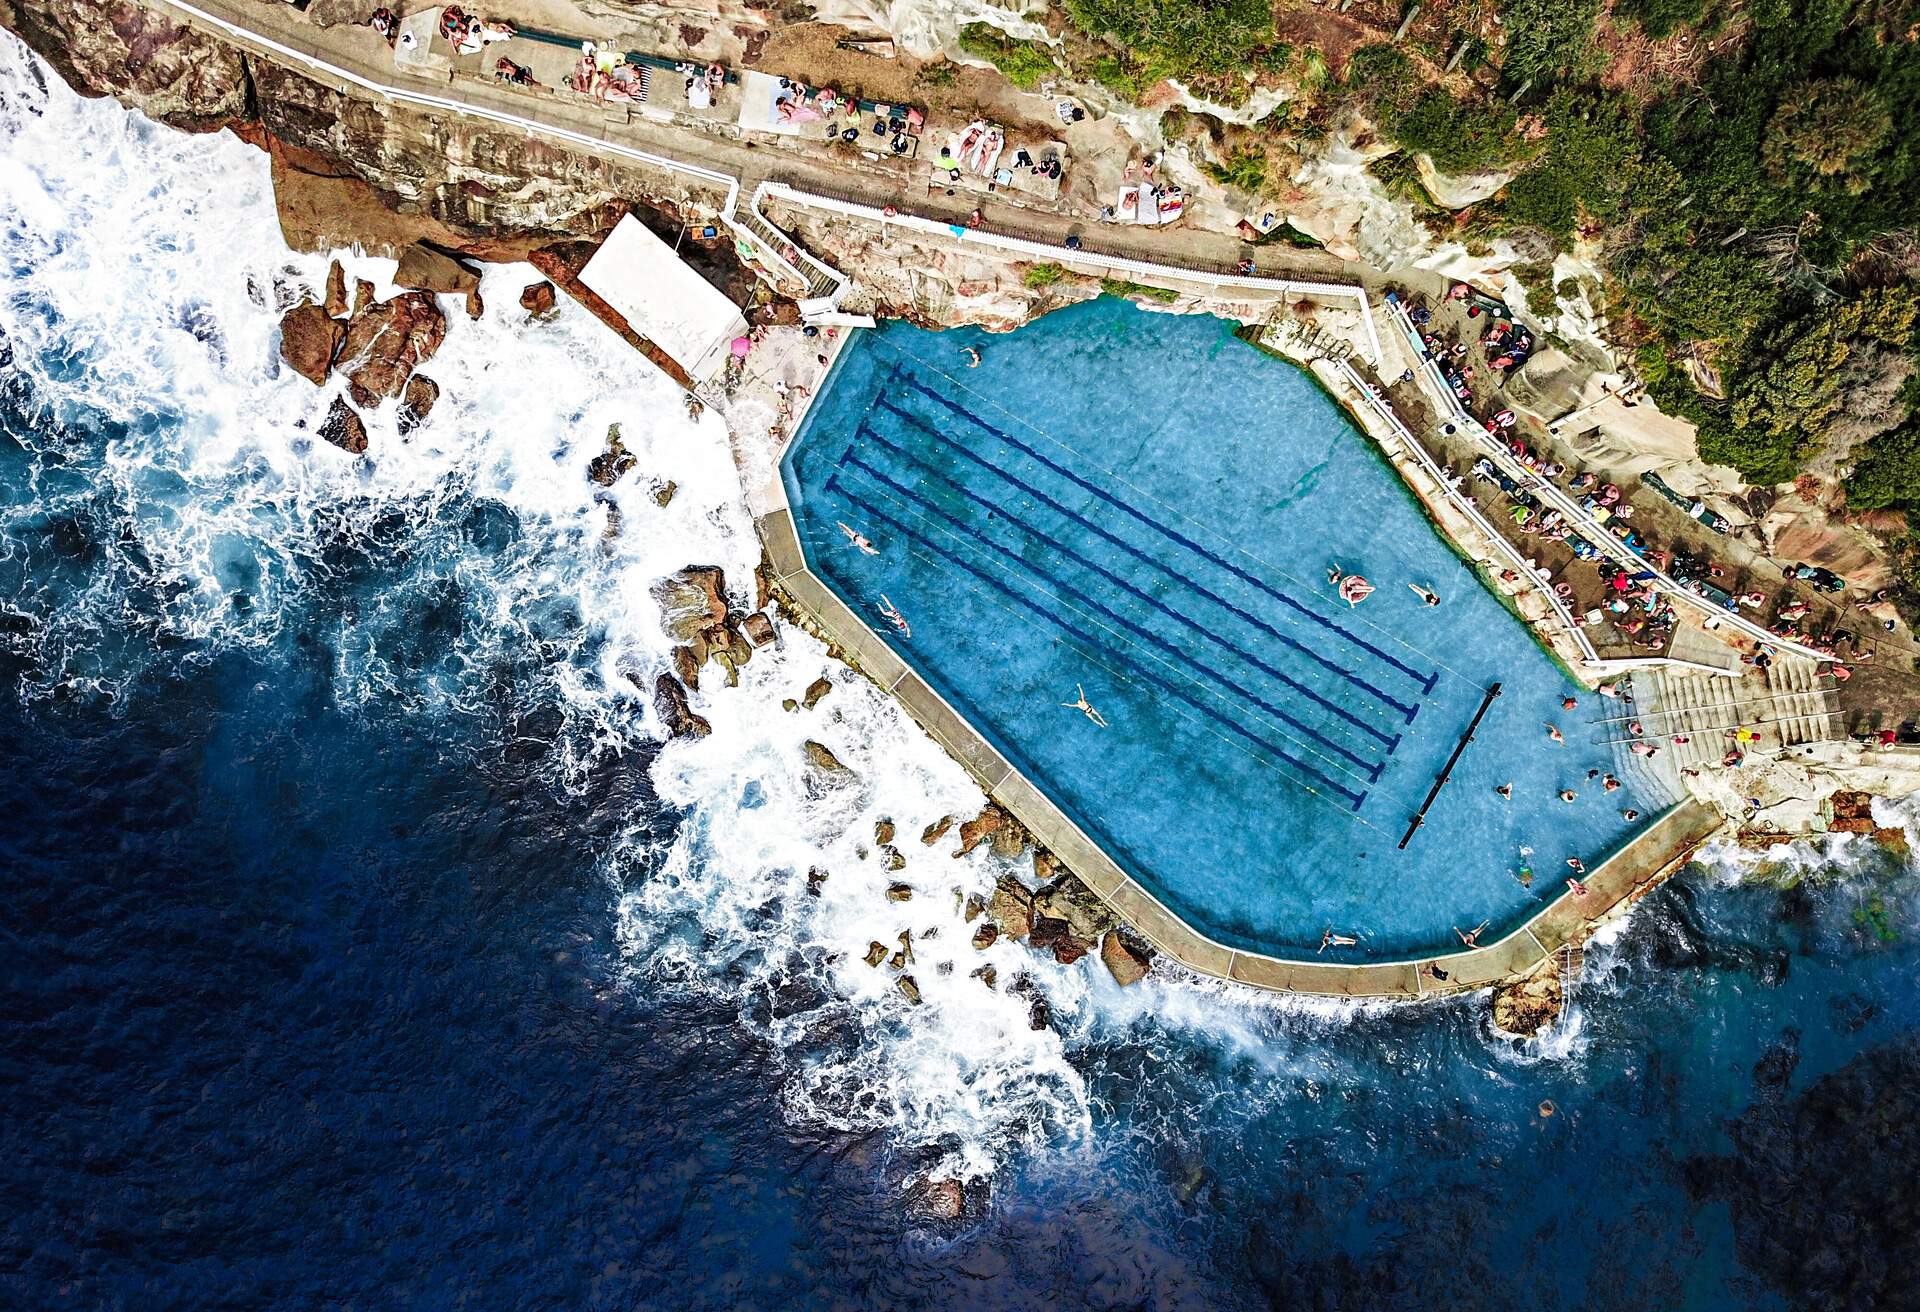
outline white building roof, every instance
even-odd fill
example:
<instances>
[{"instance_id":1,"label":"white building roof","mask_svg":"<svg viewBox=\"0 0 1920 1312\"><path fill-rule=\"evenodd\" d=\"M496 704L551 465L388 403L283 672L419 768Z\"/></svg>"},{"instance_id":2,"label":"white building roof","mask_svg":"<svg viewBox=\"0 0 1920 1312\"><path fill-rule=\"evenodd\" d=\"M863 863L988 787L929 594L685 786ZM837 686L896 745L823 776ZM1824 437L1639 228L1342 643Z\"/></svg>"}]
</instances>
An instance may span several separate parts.
<instances>
[{"instance_id":1,"label":"white building roof","mask_svg":"<svg viewBox=\"0 0 1920 1312\"><path fill-rule=\"evenodd\" d=\"M668 245L630 215L624 216L579 274L580 281L620 314L634 331L660 347L698 383L712 375L725 360L730 341L747 330L739 308L678 257Z\"/></svg>"}]
</instances>

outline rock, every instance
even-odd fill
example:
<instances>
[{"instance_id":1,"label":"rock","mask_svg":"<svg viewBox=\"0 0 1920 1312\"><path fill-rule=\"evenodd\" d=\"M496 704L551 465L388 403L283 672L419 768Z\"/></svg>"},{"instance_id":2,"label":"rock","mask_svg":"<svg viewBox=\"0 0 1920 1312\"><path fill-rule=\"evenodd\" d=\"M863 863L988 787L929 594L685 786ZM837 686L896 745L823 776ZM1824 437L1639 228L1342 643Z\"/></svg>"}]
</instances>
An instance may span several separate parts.
<instances>
[{"instance_id":1,"label":"rock","mask_svg":"<svg viewBox=\"0 0 1920 1312\"><path fill-rule=\"evenodd\" d=\"M972 945L977 949L983 950L991 946L997 941L998 931L992 921L981 923L972 937Z\"/></svg>"},{"instance_id":2,"label":"rock","mask_svg":"<svg viewBox=\"0 0 1920 1312\"><path fill-rule=\"evenodd\" d=\"M535 319L545 319L554 313L557 307L557 298L555 288L551 282L543 280L523 289L519 298L520 305Z\"/></svg>"},{"instance_id":3,"label":"rock","mask_svg":"<svg viewBox=\"0 0 1920 1312\"><path fill-rule=\"evenodd\" d=\"M871 941L864 960L871 967L878 967L886 960L889 954L885 945L878 941Z\"/></svg>"},{"instance_id":4,"label":"rock","mask_svg":"<svg viewBox=\"0 0 1920 1312\"><path fill-rule=\"evenodd\" d=\"M419 426L430 414L441 394L440 388L436 381L423 374L415 373L407 382L402 394L398 417L399 432L404 436Z\"/></svg>"},{"instance_id":5,"label":"rock","mask_svg":"<svg viewBox=\"0 0 1920 1312\"><path fill-rule=\"evenodd\" d=\"M483 317L485 312L484 301L479 290L475 289L466 293L464 303L466 312L470 320L478 321Z\"/></svg>"},{"instance_id":6,"label":"rock","mask_svg":"<svg viewBox=\"0 0 1920 1312\"><path fill-rule=\"evenodd\" d=\"M918 1206L929 1216L943 1220L957 1220L965 1214L965 1191L960 1182L950 1179L930 1180L921 1192Z\"/></svg>"},{"instance_id":7,"label":"rock","mask_svg":"<svg viewBox=\"0 0 1920 1312\"><path fill-rule=\"evenodd\" d=\"M393 278L394 284L402 288L437 294L466 294L474 292L479 287L480 277L477 272L449 256L416 241L400 254Z\"/></svg>"},{"instance_id":8,"label":"rock","mask_svg":"<svg viewBox=\"0 0 1920 1312\"><path fill-rule=\"evenodd\" d=\"M637 458L627 451L622 442L620 424L609 424L604 452L589 461L588 476L594 482L604 487L610 487L637 463ZM720 618L724 618L724 607Z\"/></svg>"},{"instance_id":9,"label":"rock","mask_svg":"<svg viewBox=\"0 0 1920 1312\"><path fill-rule=\"evenodd\" d=\"M1071 928L1066 920L1036 916L1032 923L1027 936L1030 946L1036 949L1050 949L1073 938Z\"/></svg>"},{"instance_id":10,"label":"rock","mask_svg":"<svg viewBox=\"0 0 1920 1312\"><path fill-rule=\"evenodd\" d=\"M351 314L359 314L362 310L371 308L374 304L375 288L373 282L363 279L357 279L355 283Z\"/></svg>"},{"instance_id":11,"label":"rock","mask_svg":"<svg viewBox=\"0 0 1920 1312\"><path fill-rule=\"evenodd\" d=\"M1033 863L1036 882L1036 886L1044 886L1053 882L1066 872L1065 868L1054 855L1043 848L1036 846L1033 853Z\"/></svg>"},{"instance_id":12,"label":"rock","mask_svg":"<svg viewBox=\"0 0 1920 1312\"><path fill-rule=\"evenodd\" d=\"M792 698L784 698L781 703L783 711L788 712L796 712L799 708L799 702Z\"/></svg>"},{"instance_id":13,"label":"rock","mask_svg":"<svg viewBox=\"0 0 1920 1312\"><path fill-rule=\"evenodd\" d=\"M892 954L889 963L892 969L896 971L903 970L912 959L912 955L908 947L903 946Z\"/></svg>"},{"instance_id":14,"label":"rock","mask_svg":"<svg viewBox=\"0 0 1920 1312\"><path fill-rule=\"evenodd\" d=\"M913 895L913 889L909 885L897 882L889 885L886 891L886 896L889 901L900 903L910 901Z\"/></svg>"},{"instance_id":15,"label":"rock","mask_svg":"<svg viewBox=\"0 0 1920 1312\"><path fill-rule=\"evenodd\" d=\"M1054 944L1052 950L1056 961L1063 965L1072 965L1084 958L1093 947L1092 942L1067 935Z\"/></svg>"},{"instance_id":16,"label":"rock","mask_svg":"<svg viewBox=\"0 0 1920 1312\"><path fill-rule=\"evenodd\" d=\"M343 398L335 395L327 416L318 429L318 435L328 442L350 453L359 454L367 450L368 438L361 418Z\"/></svg>"},{"instance_id":17,"label":"rock","mask_svg":"<svg viewBox=\"0 0 1920 1312\"><path fill-rule=\"evenodd\" d=\"M1013 876L1002 876L997 880L986 911L1002 933L1017 939L1026 937L1031 931L1034 918L1034 898L1032 893Z\"/></svg>"},{"instance_id":18,"label":"rock","mask_svg":"<svg viewBox=\"0 0 1920 1312\"><path fill-rule=\"evenodd\" d=\"M325 384L346 333L346 326L328 315L323 307L306 301L287 311L280 321L280 352L283 360L296 372L318 386Z\"/></svg>"},{"instance_id":19,"label":"rock","mask_svg":"<svg viewBox=\"0 0 1920 1312\"><path fill-rule=\"evenodd\" d=\"M686 690L673 675L662 673L656 682L654 702L655 708L673 738L703 738L711 733L711 724L691 710Z\"/></svg>"},{"instance_id":20,"label":"rock","mask_svg":"<svg viewBox=\"0 0 1920 1312\"><path fill-rule=\"evenodd\" d=\"M903 854L892 844L880 844L880 850L884 868L890 872L896 872L905 868L906 860Z\"/></svg>"},{"instance_id":21,"label":"rock","mask_svg":"<svg viewBox=\"0 0 1920 1312\"><path fill-rule=\"evenodd\" d=\"M349 322L339 354L340 367L348 376L350 394L357 403L366 407L399 396L412 370L432 357L445 337L445 318L430 296L417 292L408 292L384 302L359 308Z\"/></svg>"},{"instance_id":22,"label":"rock","mask_svg":"<svg viewBox=\"0 0 1920 1312\"><path fill-rule=\"evenodd\" d=\"M807 709L813 709L825 697L831 692L833 686L827 678L821 677L810 683L803 693L803 703Z\"/></svg>"},{"instance_id":23,"label":"rock","mask_svg":"<svg viewBox=\"0 0 1920 1312\"><path fill-rule=\"evenodd\" d=\"M891 819L883 818L875 823L875 842L883 846L892 843L895 837L896 831L894 823Z\"/></svg>"},{"instance_id":24,"label":"rock","mask_svg":"<svg viewBox=\"0 0 1920 1312\"><path fill-rule=\"evenodd\" d=\"M1017 857L1029 846L1030 836L1024 826L1008 815L1002 824L990 835L990 846L995 854L1009 860Z\"/></svg>"},{"instance_id":25,"label":"rock","mask_svg":"<svg viewBox=\"0 0 1920 1312\"><path fill-rule=\"evenodd\" d=\"M691 690L698 690L698 666L691 648L685 645L677 645L672 650L670 657L677 677Z\"/></svg>"},{"instance_id":26,"label":"rock","mask_svg":"<svg viewBox=\"0 0 1920 1312\"><path fill-rule=\"evenodd\" d=\"M1128 943L1117 927L1108 932L1101 942L1100 953L1102 962L1120 985L1129 986L1138 982L1149 973L1152 956Z\"/></svg>"},{"instance_id":27,"label":"rock","mask_svg":"<svg viewBox=\"0 0 1920 1312\"><path fill-rule=\"evenodd\" d=\"M814 768L829 774L850 774L848 767L841 763L831 750L817 741L809 739L803 743L803 750L809 762Z\"/></svg>"},{"instance_id":28,"label":"rock","mask_svg":"<svg viewBox=\"0 0 1920 1312\"><path fill-rule=\"evenodd\" d=\"M709 654L705 634L724 625L727 612L724 573L717 567L689 566L653 585L652 594L662 611L664 628L668 636L691 647L698 661L704 663Z\"/></svg>"},{"instance_id":29,"label":"rock","mask_svg":"<svg viewBox=\"0 0 1920 1312\"><path fill-rule=\"evenodd\" d=\"M920 1005L922 999L917 983L911 975L901 975L895 981L897 989L914 1005Z\"/></svg>"},{"instance_id":30,"label":"rock","mask_svg":"<svg viewBox=\"0 0 1920 1312\"><path fill-rule=\"evenodd\" d=\"M770 580L771 568L763 553L762 563L755 566L753 573L755 589L755 607L762 610L769 608L773 598L772 584Z\"/></svg>"},{"instance_id":31,"label":"rock","mask_svg":"<svg viewBox=\"0 0 1920 1312\"><path fill-rule=\"evenodd\" d=\"M1073 875L1066 875L1035 893L1033 903L1036 916L1059 919L1067 923L1074 937L1091 941L1096 940L1116 924L1115 916L1102 900Z\"/></svg>"},{"instance_id":32,"label":"rock","mask_svg":"<svg viewBox=\"0 0 1920 1312\"><path fill-rule=\"evenodd\" d=\"M662 484L656 486L652 494L652 498L659 507L664 509L670 505L677 492L677 483L672 480L668 480Z\"/></svg>"},{"instance_id":33,"label":"rock","mask_svg":"<svg viewBox=\"0 0 1920 1312\"><path fill-rule=\"evenodd\" d=\"M1492 1015L1494 1025L1503 1032L1520 1037L1532 1037L1551 1029L1561 1015L1563 991L1557 958L1549 958L1524 977L1506 980L1495 986L1492 996Z\"/></svg>"},{"instance_id":34,"label":"rock","mask_svg":"<svg viewBox=\"0 0 1920 1312\"><path fill-rule=\"evenodd\" d=\"M807 890L810 896L819 896L821 887L829 877L829 872L818 866L810 867L807 877Z\"/></svg>"},{"instance_id":35,"label":"rock","mask_svg":"<svg viewBox=\"0 0 1920 1312\"><path fill-rule=\"evenodd\" d=\"M742 622L741 628L746 638L755 646L766 646L776 642L776 634L772 622L767 615L758 610L747 615Z\"/></svg>"},{"instance_id":36,"label":"rock","mask_svg":"<svg viewBox=\"0 0 1920 1312\"><path fill-rule=\"evenodd\" d=\"M964 856L1007 824L1010 818L995 804L989 802L975 819L961 823L959 833L960 845L955 857Z\"/></svg>"},{"instance_id":37,"label":"rock","mask_svg":"<svg viewBox=\"0 0 1920 1312\"><path fill-rule=\"evenodd\" d=\"M1031 1030L1038 1031L1046 1028L1050 1022L1050 1008L1028 975L1022 973L1013 980L1009 987L1009 992L1027 999L1029 1003L1029 1022Z\"/></svg>"},{"instance_id":38,"label":"rock","mask_svg":"<svg viewBox=\"0 0 1920 1312\"><path fill-rule=\"evenodd\" d=\"M337 260L333 260L330 264L326 282L325 303L326 314L334 318L344 318L350 311L351 307L348 299L343 265Z\"/></svg>"},{"instance_id":39,"label":"rock","mask_svg":"<svg viewBox=\"0 0 1920 1312\"><path fill-rule=\"evenodd\" d=\"M939 841L955 822L956 816L946 815L927 827L923 832L921 838L923 844L931 846Z\"/></svg>"},{"instance_id":40,"label":"rock","mask_svg":"<svg viewBox=\"0 0 1920 1312\"><path fill-rule=\"evenodd\" d=\"M751 661L754 648L753 644L749 642L734 618L730 616L726 622L724 630L727 652L736 667L743 666Z\"/></svg>"},{"instance_id":41,"label":"rock","mask_svg":"<svg viewBox=\"0 0 1920 1312\"><path fill-rule=\"evenodd\" d=\"M965 899L964 906L964 918L966 922L970 923L985 913L987 903L979 894L968 894Z\"/></svg>"},{"instance_id":42,"label":"rock","mask_svg":"<svg viewBox=\"0 0 1920 1312\"><path fill-rule=\"evenodd\" d=\"M981 980L990 989L994 988L997 982L997 968L989 963L970 972L970 976Z\"/></svg>"}]
</instances>

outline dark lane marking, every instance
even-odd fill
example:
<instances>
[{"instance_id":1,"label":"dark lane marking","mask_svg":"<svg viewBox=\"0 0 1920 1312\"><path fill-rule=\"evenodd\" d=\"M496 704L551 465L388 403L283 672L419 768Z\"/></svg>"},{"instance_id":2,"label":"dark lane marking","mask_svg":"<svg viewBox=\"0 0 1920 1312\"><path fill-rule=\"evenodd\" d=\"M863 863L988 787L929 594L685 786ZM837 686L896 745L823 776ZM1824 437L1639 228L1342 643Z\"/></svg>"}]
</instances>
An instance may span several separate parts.
<instances>
[{"instance_id":1,"label":"dark lane marking","mask_svg":"<svg viewBox=\"0 0 1920 1312\"><path fill-rule=\"evenodd\" d=\"M1313 767L1297 760L1287 752L1253 733L1177 686L1155 675L1111 649L1107 653L1135 677L1186 703L1227 730L1275 756L1297 771L1320 781L1332 792L1350 801L1352 810L1357 812L1368 796L1365 792L1356 793L1349 788L1328 778ZM1070 638L1081 637L1058 617L1019 593L1010 591L977 568L919 535L881 508L868 504L866 511L891 527L907 541L916 542L972 576L993 593L1017 602ZM829 492L838 491L836 474L825 487ZM1318 795L1323 791L1302 783L1308 792Z\"/></svg>"},{"instance_id":2,"label":"dark lane marking","mask_svg":"<svg viewBox=\"0 0 1920 1312\"><path fill-rule=\"evenodd\" d=\"M1066 518L1132 556L1176 584L1200 594L1277 641L1297 651L1362 690L1381 703L1401 713L1407 723L1411 723L1420 707L1403 703L1358 675L1230 602L1198 582L1176 574L1169 567L1030 485L997 469L953 439L932 428L922 419L883 401L879 404L893 414L954 450L958 454L1021 491L1038 499ZM896 447L864 420L838 463L844 463L861 435L876 439L905 457L931 469L925 462Z\"/></svg>"},{"instance_id":3,"label":"dark lane marking","mask_svg":"<svg viewBox=\"0 0 1920 1312\"><path fill-rule=\"evenodd\" d=\"M898 365L889 376L904 381L907 385L1010 446L1022 452L1165 537L1171 539L1236 575L1265 593L1397 669L1422 686L1423 693L1430 694L1440 675L1438 670L1423 675L1405 663L1272 587L1255 575L1174 530L1167 527L966 410L918 381Z\"/></svg>"},{"instance_id":4,"label":"dark lane marking","mask_svg":"<svg viewBox=\"0 0 1920 1312\"><path fill-rule=\"evenodd\" d=\"M1388 734L1257 657L1221 639L1207 629L1077 551L940 474L936 468L918 460L863 423L857 434L895 453L906 462L921 469L995 517L1108 580L1201 637L1275 679L1376 739L1390 755L1400 743L1399 734ZM850 454L846 459L871 473L879 473L860 456ZM1182 652L1183 658L1196 664L1203 658ZM1049 575L1050 580L1065 588L1064 581Z\"/></svg>"},{"instance_id":5,"label":"dark lane marking","mask_svg":"<svg viewBox=\"0 0 1920 1312\"><path fill-rule=\"evenodd\" d=\"M851 462L871 479L950 526L954 532L974 540L991 555L1003 557L1025 567L1027 572L1054 591L1064 603L1077 601L1109 619L1124 632L1151 645L1240 700L1264 710L1275 719L1305 734L1328 752L1343 757L1376 784L1385 764L1365 758L1329 739L1288 712L1197 662L1177 647L1148 630L1134 626L1124 616L1075 591L1059 578L1038 569L940 509L937 505L856 457Z\"/></svg>"}]
</instances>

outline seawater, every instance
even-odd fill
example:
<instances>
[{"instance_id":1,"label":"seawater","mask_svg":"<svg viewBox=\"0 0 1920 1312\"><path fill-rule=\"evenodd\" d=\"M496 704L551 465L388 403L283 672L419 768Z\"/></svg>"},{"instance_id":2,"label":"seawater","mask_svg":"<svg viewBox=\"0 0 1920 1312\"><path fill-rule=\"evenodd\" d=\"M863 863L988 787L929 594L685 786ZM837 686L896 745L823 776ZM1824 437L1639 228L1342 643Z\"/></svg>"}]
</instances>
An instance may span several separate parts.
<instances>
[{"instance_id":1,"label":"seawater","mask_svg":"<svg viewBox=\"0 0 1920 1312\"><path fill-rule=\"evenodd\" d=\"M979 986L958 903L1005 867L920 848L920 826L981 802L967 778L896 712L797 633L753 658L738 689L702 689L712 737L664 747L642 685L667 659L650 584L684 563L719 564L743 584L758 554L722 434L585 315L529 328L515 306L530 269L490 270L482 321L456 316L431 372L445 392L430 422L403 441L388 410L372 417L370 458L351 460L311 436L329 397L276 362L278 304L320 284L326 263L279 245L263 157L227 136L183 137L67 91L8 39L0 65L0 897L5 914L0 1286L12 1307L525 1306L1702 1307L1783 1305L1788 1295L1745 1262L1755 1230L1708 1181L1738 1119L1914 1035L1920 918L1909 873L1850 840L1796 851L1798 882L1736 879L1749 858L1718 852L1595 950L1568 1024L1542 1043L1494 1037L1481 1000L1374 1009L1254 996L1165 972L1122 992L1092 960L1062 971L1003 944L988 954L1005 981L1025 969L1052 1006L1052 1027L1030 1030L1026 1002ZM616 421L640 467L619 489L617 534L583 469ZM860 953L910 929L925 1005L911 1009ZM871 833L881 817L900 825L915 901L889 904ZM915 1210L918 1182L942 1175L967 1183L969 1216L946 1224ZM802 766L808 737L830 745L857 781L823 783ZM813 713L779 706L823 672L837 688ZM391 264L345 255L350 275L386 284ZM1844 1203L1845 1180L1803 1182ZM663 510L646 479L679 485Z\"/></svg>"}]
</instances>

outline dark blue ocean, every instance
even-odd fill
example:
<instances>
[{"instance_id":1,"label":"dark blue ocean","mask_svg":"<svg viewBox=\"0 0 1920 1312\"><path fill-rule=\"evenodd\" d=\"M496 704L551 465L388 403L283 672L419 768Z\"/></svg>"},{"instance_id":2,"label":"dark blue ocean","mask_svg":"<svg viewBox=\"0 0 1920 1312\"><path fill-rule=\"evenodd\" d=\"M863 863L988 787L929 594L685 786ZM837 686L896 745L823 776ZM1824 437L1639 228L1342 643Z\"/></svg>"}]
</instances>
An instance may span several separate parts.
<instances>
[{"instance_id":1,"label":"dark blue ocean","mask_svg":"<svg viewBox=\"0 0 1920 1312\"><path fill-rule=\"evenodd\" d=\"M1566 1026L1540 1043L1495 1037L1482 1000L1366 1009L1248 996L1162 972L1122 992L1092 959L1066 970L994 947L1003 981L1025 970L1053 1018L1033 1032L1027 1002L972 980L958 903L1005 867L920 847L920 827L980 800L958 768L799 633L696 696L713 738L664 746L644 686L667 659L650 583L684 563L721 564L742 588L757 552L724 439L582 315L536 330L510 312L530 270L491 271L485 320L458 319L434 364L444 407L404 441L385 411L360 462L312 438L329 396L277 364L277 309L320 281L327 264L279 245L262 157L229 138L183 138L49 83L9 41L0 52L0 765L0 1306L50 1308L1913 1308L1920 1215L1920 899L1905 861L1841 839L1761 863L1716 852L1595 948ZM859 955L899 931L914 934L925 1005L911 1008ZM601 500L583 469L616 421L641 465ZM967 1214L941 1221L922 1205L930 1178L963 1182ZM908 868L888 873L870 850L877 819L898 821ZM851 783L807 772L803 741L823 740L852 768ZM838 685L813 712L780 706L823 671ZM383 280L391 265L348 256L350 275ZM903 907L881 893L903 877L919 890Z\"/></svg>"}]
</instances>

